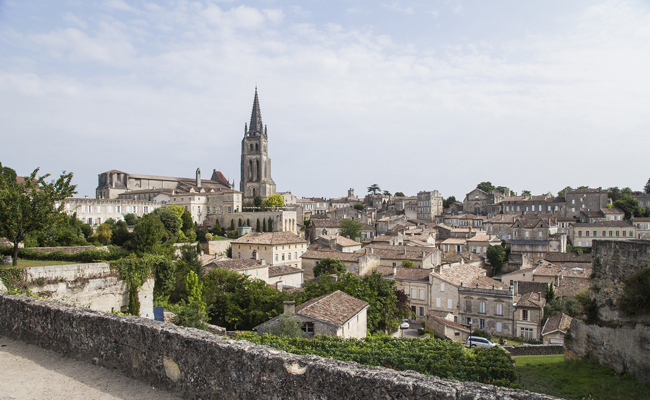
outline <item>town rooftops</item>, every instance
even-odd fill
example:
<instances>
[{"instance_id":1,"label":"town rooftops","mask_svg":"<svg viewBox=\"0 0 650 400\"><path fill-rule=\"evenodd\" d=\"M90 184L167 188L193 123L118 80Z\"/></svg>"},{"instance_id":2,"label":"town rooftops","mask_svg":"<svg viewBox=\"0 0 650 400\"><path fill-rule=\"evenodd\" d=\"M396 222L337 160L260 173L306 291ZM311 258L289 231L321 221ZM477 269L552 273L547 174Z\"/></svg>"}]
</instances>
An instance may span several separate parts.
<instances>
[{"instance_id":1,"label":"town rooftops","mask_svg":"<svg viewBox=\"0 0 650 400\"><path fill-rule=\"evenodd\" d=\"M608 227L615 228L625 228L634 226L631 221L627 220L622 220L618 221L606 221L586 223L582 223L578 222L574 224L574 229L580 228L599 227L610 228Z\"/></svg>"},{"instance_id":2,"label":"town rooftops","mask_svg":"<svg viewBox=\"0 0 650 400\"><path fill-rule=\"evenodd\" d=\"M563 313L560 313L549 318L544 325L541 335L545 335L559 331L566 333L570 326L573 318Z\"/></svg>"},{"instance_id":3,"label":"town rooftops","mask_svg":"<svg viewBox=\"0 0 650 400\"><path fill-rule=\"evenodd\" d=\"M341 246L345 247L352 246L358 246L361 244L360 243L354 240L338 235L321 235L320 234L319 239L323 239L327 240L336 239L336 243Z\"/></svg>"},{"instance_id":4,"label":"town rooftops","mask_svg":"<svg viewBox=\"0 0 650 400\"><path fill-rule=\"evenodd\" d=\"M307 242L298 236L290 232L252 232L231 242L234 244L244 244L267 245L298 244L303 244Z\"/></svg>"},{"instance_id":5,"label":"town rooftops","mask_svg":"<svg viewBox=\"0 0 650 400\"><path fill-rule=\"evenodd\" d=\"M286 265L272 265L274 266L269 266L269 277L279 276L284 275L296 273L301 273L305 272L303 270L299 268Z\"/></svg>"},{"instance_id":6,"label":"town rooftops","mask_svg":"<svg viewBox=\"0 0 650 400\"><path fill-rule=\"evenodd\" d=\"M320 260L325 258L329 258L336 259L346 262L359 262L357 261L366 254L362 252L348 253L334 250L326 249L321 249L319 250L308 250L300 256L303 259L311 259Z\"/></svg>"},{"instance_id":7,"label":"town rooftops","mask_svg":"<svg viewBox=\"0 0 650 400\"><path fill-rule=\"evenodd\" d=\"M530 293L523 294L517 302L517 307L539 308L543 308L546 303L545 297L539 293L530 292Z\"/></svg>"}]
</instances>

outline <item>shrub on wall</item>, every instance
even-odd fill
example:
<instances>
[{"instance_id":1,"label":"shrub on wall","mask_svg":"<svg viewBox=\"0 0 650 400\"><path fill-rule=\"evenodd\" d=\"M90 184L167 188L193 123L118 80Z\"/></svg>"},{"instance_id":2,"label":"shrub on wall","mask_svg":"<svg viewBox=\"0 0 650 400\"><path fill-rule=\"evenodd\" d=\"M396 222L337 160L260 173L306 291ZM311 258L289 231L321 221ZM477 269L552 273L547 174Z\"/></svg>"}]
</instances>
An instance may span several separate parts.
<instances>
[{"instance_id":1,"label":"shrub on wall","mask_svg":"<svg viewBox=\"0 0 650 400\"><path fill-rule=\"evenodd\" d=\"M644 315L650 314L650 268L646 267L641 270L640 272L629 277L624 281L623 292L618 301L618 306L623 312L629 316Z\"/></svg>"}]
</instances>

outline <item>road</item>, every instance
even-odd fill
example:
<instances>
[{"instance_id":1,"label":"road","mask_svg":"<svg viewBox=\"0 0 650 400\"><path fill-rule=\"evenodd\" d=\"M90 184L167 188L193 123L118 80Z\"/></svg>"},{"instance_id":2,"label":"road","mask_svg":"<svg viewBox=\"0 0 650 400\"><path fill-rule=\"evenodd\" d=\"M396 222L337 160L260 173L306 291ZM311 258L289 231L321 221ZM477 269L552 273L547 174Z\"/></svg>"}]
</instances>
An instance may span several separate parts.
<instances>
[{"instance_id":1,"label":"road","mask_svg":"<svg viewBox=\"0 0 650 400\"><path fill-rule=\"evenodd\" d=\"M165 391L158 390L145 383L127 377L114 371L64 357L54 352L0 336L0 400L119 400L181 400Z\"/></svg>"}]
</instances>

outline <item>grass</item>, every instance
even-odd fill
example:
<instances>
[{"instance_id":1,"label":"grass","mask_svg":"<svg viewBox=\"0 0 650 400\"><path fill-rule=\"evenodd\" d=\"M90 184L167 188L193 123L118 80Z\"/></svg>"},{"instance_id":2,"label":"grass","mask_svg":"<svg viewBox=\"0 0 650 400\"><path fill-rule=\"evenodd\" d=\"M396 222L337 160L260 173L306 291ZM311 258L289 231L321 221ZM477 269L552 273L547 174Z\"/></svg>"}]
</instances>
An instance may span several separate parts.
<instances>
[{"instance_id":1,"label":"grass","mask_svg":"<svg viewBox=\"0 0 650 400\"><path fill-rule=\"evenodd\" d=\"M524 389L531 391L569 399L609 400L638 399L650 399L650 387L635 380L632 376L616 374L613 369L591 363L588 359L564 361L563 356L530 356L514 357L520 383Z\"/></svg>"},{"instance_id":2,"label":"grass","mask_svg":"<svg viewBox=\"0 0 650 400\"><path fill-rule=\"evenodd\" d=\"M40 266L64 265L75 264L80 264L79 262L61 261L53 261L35 260L31 260L19 259L18 262L17 268L39 267ZM13 265L2 265L0 268L13 268Z\"/></svg>"}]
</instances>

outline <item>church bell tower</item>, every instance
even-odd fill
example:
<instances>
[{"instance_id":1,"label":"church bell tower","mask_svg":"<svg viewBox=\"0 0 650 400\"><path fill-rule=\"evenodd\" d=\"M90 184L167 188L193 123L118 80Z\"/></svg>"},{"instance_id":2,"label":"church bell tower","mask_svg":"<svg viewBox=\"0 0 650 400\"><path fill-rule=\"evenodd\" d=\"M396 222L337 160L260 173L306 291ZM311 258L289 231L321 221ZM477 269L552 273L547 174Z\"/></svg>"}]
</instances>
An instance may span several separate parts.
<instances>
[{"instance_id":1,"label":"church bell tower","mask_svg":"<svg viewBox=\"0 0 650 400\"><path fill-rule=\"evenodd\" d=\"M268 156L268 144L267 127L263 125L261 115L257 90L256 86L253 105L249 126L245 124L245 133L242 141L241 162L241 172L240 189L245 199L253 199L258 196L265 199L276 192L276 187L275 183L271 177L271 160Z\"/></svg>"}]
</instances>

